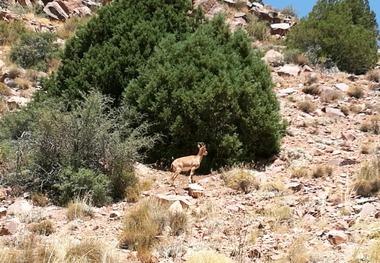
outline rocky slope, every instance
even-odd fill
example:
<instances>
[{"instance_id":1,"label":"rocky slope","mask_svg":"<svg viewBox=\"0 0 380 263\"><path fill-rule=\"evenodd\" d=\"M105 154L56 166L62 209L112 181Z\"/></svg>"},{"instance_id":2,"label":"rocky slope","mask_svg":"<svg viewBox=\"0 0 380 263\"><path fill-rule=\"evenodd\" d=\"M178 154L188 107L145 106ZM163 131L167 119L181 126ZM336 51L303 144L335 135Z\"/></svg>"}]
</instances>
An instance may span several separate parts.
<instances>
[{"instance_id":1,"label":"rocky slope","mask_svg":"<svg viewBox=\"0 0 380 263\"><path fill-rule=\"evenodd\" d=\"M282 142L281 152L272 159L270 163L258 170L243 165L202 176L195 176L197 183L205 189L198 198L191 197L188 192L187 176L179 175L176 188L169 184L171 173L167 171L157 170L142 164L136 164L135 168L142 182L149 182L149 188L143 192L139 203L120 202L107 207L93 208L93 216L80 219L68 220L66 208L49 205L42 207L33 205L27 192L21 196L11 196L8 189L0 189L0 244L11 247L31 238L31 225L43 219L53 221L54 233L34 237L42 243L52 244L63 237L71 242L80 242L88 238L103 240L119 254L120 262L138 262L134 251L117 247L123 228L123 216L146 198L153 197L166 201L188 214L188 230L175 237L164 232L153 253L153 262L185 262L193 253L203 250L213 250L230 258L235 262L373 262L373 252L380 248L372 247L377 244L380 232L380 204L377 196L365 197L356 194L353 188L358 172L367 161L380 156L380 137L370 128L380 124L380 94L379 83L369 80L369 76L353 76L339 72L327 73L318 69L284 64L279 48L268 52L265 59L271 67L276 93L280 102L282 115L289 123L288 131ZM255 178L255 185L241 191L230 188L226 182L238 173L246 173Z\"/></svg>"}]
</instances>

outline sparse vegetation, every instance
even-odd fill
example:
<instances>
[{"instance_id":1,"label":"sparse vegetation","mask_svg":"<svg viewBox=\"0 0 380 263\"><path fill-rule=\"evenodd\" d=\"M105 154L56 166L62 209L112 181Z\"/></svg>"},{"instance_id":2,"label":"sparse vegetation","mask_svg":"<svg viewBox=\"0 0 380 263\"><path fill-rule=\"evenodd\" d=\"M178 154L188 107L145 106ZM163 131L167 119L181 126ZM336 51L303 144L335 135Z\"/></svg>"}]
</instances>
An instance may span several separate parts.
<instances>
[{"instance_id":1,"label":"sparse vegetation","mask_svg":"<svg viewBox=\"0 0 380 263\"><path fill-rule=\"evenodd\" d=\"M222 177L225 182L227 186L237 191L238 191L242 192L246 194L254 190L259 188L259 186L253 175L246 171L242 170L237 170L239 171L234 171L224 174Z\"/></svg>"},{"instance_id":2,"label":"sparse vegetation","mask_svg":"<svg viewBox=\"0 0 380 263\"><path fill-rule=\"evenodd\" d=\"M347 94L351 97L357 98L357 99L361 98L364 94L363 88L359 87L361 86L351 85L353 86L350 86L347 92Z\"/></svg>"},{"instance_id":3,"label":"sparse vegetation","mask_svg":"<svg viewBox=\"0 0 380 263\"><path fill-rule=\"evenodd\" d=\"M270 37L270 32L268 26L265 22L254 20L255 21L251 21L247 26L246 31L247 29L247 34L253 38L255 40L261 41L265 41L269 39Z\"/></svg>"},{"instance_id":4,"label":"sparse vegetation","mask_svg":"<svg viewBox=\"0 0 380 263\"><path fill-rule=\"evenodd\" d=\"M42 193L38 193L36 192L31 194L31 200L33 205L37 206L44 207L48 204L48 200L47 196Z\"/></svg>"},{"instance_id":5,"label":"sparse vegetation","mask_svg":"<svg viewBox=\"0 0 380 263\"><path fill-rule=\"evenodd\" d=\"M341 99L343 95L341 94L343 93L337 90L326 89L321 92L321 101L323 102L330 103L337 100Z\"/></svg>"},{"instance_id":6,"label":"sparse vegetation","mask_svg":"<svg viewBox=\"0 0 380 263\"><path fill-rule=\"evenodd\" d=\"M53 224L53 222L49 220L43 220L40 222L31 224L30 229L31 232L39 235L43 235L47 236L50 235L55 232Z\"/></svg>"},{"instance_id":7,"label":"sparse vegetation","mask_svg":"<svg viewBox=\"0 0 380 263\"><path fill-rule=\"evenodd\" d=\"M294 178L306 178L310 176L309 168L307 167L296 167L292 169L291 177Z\"/></svg>"},{"instance_id":8,"label":"sparse vegetation","mask_svg":"<svg viewBox=\"0 0 380 263\"><path fill-rule=\"evenodd\" d=\"M321 91L320 90L319 85L315 83L315 84L308 85L304 87L303 88L302 90L305 94L316 95L320 94Z\"/></svg>"},{"instance_id":9,"label":"sparse vegetation","mask_svg":"<svg viewBox=\"0 0 380 263\"><path fill-rule=\"evenodd\" d=\"M310 64L308 58L298 49L285 49L284 55L286 63L292 63L298 65L306 65Z\"/></svg>"},{"instance_id":10,"label":"sparse vegetation","mask_svg":"<svg viewBox=\"0 0 380 263\"><path fill-rule=\"evenodd\" d=\"M288 262L297 263L305 263L310 262L310 256L308 252L308 249L306 245L307 241L305 236L301 236L296 238L295 238L292 243L289 247L288 251L287 258L286 258Z\"/></svg>"},{"instance_id":11,"label":"sparse vegetation","mask_svg":"<svg viewBox=\"0 0 380 263\"><path fill-rule=\"evenodd\" d=\"M191 255L187 261L185 262L192 263L206 263L204 262L211 263L233 263L234 261L223 255L219 253L212 251L200 251L202 252L197 252Z\"/></svg>"},{"instance_id":12,"label":"sparse vegetation","mask_svg":"<svg viewBox=\"0 0 380 263\"><path fill-rule=\"evenodd\" d=\"M306 113L310 113L314 111L315 111L316 107L314 103L309 100L301 100L303 101L299 101L297 104L300 110Z\"/></svg>"},{"instance_id":13,"label":"sparse vegetation","mask_svg":"<svg viewBox=\"0 0 380 263\"><path fill-rule=\"evenodd\" d=\"M121 237L120 246L137 251L137 257L143 262L149 262L151 256L151 252L157 241L157 236L161 234L168 221L168 214L167 207L162 204L158 201L154 199L146 199L140 202L137 207L127 213L124 218L124 229Z\"/></svg>"},{"instance_id":14,"label":"sparse vegetation","mask_svg":"<svg viewBox=\"0 0 380 263\"><path fill-rule=\"evenodd\" d=\"M322 178L331 176L333 171L332 167L328 165L316 165L316 166L313 170L311 174L312 177L315 178Z\"/></svg>"},{"instance_id":15,"label":"sparse vegetation","mask_svg":"<svg viewBox=\"0 0 380 263\"><path fill-rule=\"evenodd\" d=\"M363 196L370 196L377 193L380 189L380 160L378 156L376 156L371 159L363 164L358 172L354 186L354 189L357 194Z\"/></svg>"},{"instance_id":16,"label":"sparse vegetation","mask_svg":"<svg viewBox=\"0 0 380 263\"><path fill-rule=\"evenodd\" d=\"M67 219L70 221L77 219L84 219L93 217L93 211L92 207L88 204L88 200L86 199L77 199L77 200L69 202L67 206Z\"/></svg>"},{"instance_id":17,"label":"sparse vegetation","mask_svg":"<svg viewBox=\"0 0 380 263\"><path fill-rule=\"evenodd\" d=\"M3 96L8 96L12 95L12 91L11 88L9 88L6 84L2 83L0 83L0 95Z\"/></svg>"},{"instance_id":18,"label":"sparse vegetation","mask_svg":"<svg viewBox=\"0 0 380 263\"><path fill-rule=\"evenodd\" d=\"M378 83L380 82L380 69L372 69L374 70L369 70L366 74L366 76L367 80Z\"/></svg>"},{"instance_id":19,"label":"sparse vegetation","mask_svg":"<svg viewBox=\"0 0 380 263\"><path fill-rule=\"evenodd\" d=\"M368 118L368 119L363 121L360 126L360 130L364 132L371 132L377 135L378 134L380 134L380 115L373 115Z\"/></svg>"}]
</instances>

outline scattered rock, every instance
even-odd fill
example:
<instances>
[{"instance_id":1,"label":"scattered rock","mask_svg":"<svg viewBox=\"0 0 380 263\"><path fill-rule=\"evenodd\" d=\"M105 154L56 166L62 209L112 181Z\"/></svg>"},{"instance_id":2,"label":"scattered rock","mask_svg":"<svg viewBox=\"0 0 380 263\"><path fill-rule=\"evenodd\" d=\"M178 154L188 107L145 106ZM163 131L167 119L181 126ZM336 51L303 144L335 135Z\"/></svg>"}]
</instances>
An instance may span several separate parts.
<instances>
[{"instance_id":1,"label":"scattered rock","mask_svg":"<svg viewBox=\"0 0 380 263\"><path fill-rule=\"evenodd\" d=\"M334 245L338 245L344 243L348 241L348 235L346 234L342 231L336 230L332 230L327 233L327 238L330 243Z\"/></svg>"},{"instance_id":2,"label":"scattered rock","mask_svg":"<svg viewBox=\"0 0 380 263\"><path fill-rule=\"evenodd\" d=\"M299 67L300 66L287 64L283 66L277 71L277 74L280 76L295 76L295 77L299 75L301 71Z\"/></svg>"}]
</instances>

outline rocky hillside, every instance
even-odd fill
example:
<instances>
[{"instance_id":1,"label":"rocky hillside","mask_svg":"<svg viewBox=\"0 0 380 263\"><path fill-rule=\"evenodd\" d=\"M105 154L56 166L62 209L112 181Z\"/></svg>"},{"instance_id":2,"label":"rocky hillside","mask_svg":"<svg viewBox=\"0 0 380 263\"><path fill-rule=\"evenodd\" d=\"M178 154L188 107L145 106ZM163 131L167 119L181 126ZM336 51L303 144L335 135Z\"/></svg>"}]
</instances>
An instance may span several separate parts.
<instances>
[{"instance_id":1,"label":"rocky hillside","mask_svg":"<svg viewBox=\"0 0 380 263\"><path fill-rule=\"evenodd\" d=\"M179 175L175 187L170 184L171 173L140 164L135 165L136 172L145 187L136 203L122 202L100 208L88 207L82 216L77 209L52 206L49 201L23 193L16 195L17 189L0 188L0 259L8 259L27 252L36 253L38 248L51 249L51 255L67 259L68 251L90 240L96 240L102 243L98 250L106 249L114 260L108 262L138 262L137 254L132 247L119 247L119 242L123 237L125 225L124 218L146 200L160 200L168 205L170 213L184 214L186 219L181 231L173 233L174 226L166 224L163 234L155 237L157 242L153 249L151 262L206 262L194 260L194 254L204 251L213 251L225 257L211 262L253 262L379 262L380 205L378 195L372 195L372 190L356 184L358 176L371 169L379 174L380 134L380 71L374 70L364 76L355 76L333 70L328 71L311 67L286 64L280 47L272 48L265 46L265 60L271 68L277 96L280 102L282 115L289 123L288 131L282 142L281 152L266 164L255 169L248 165L239 165L203 176L195 176L196 184L188 186L186 175ZM203 1L210 15L217 10L230 10L230 2ZM242 21L237 12L229 18L235 21ZM188 191L197 186L197 191Z\"/></svg>"}]
</instances>

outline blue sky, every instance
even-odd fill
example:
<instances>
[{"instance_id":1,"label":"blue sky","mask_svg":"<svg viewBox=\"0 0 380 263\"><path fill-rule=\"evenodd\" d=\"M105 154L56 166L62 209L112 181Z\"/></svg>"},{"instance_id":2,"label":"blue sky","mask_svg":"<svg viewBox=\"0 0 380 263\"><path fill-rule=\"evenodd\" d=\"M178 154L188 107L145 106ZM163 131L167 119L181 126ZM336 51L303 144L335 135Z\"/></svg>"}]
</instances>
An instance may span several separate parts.
<instances>
[{"instance_id":1,"label":"blue sky","mask_svg":"<svg viewBox=\"0 0 380 263\"><path fill-rule=\"evenodd\" d=\"M276 8L281 9L283 8L291 5L297 11L298 15L300 18L305 16L310 12L317 1L318 0L263 0L264 5L269 5ZM369 5L370 3L371 10L375 12L377 21L380 26L380 0L369 0Z\"/></svg>"}]
</instances>

